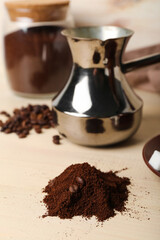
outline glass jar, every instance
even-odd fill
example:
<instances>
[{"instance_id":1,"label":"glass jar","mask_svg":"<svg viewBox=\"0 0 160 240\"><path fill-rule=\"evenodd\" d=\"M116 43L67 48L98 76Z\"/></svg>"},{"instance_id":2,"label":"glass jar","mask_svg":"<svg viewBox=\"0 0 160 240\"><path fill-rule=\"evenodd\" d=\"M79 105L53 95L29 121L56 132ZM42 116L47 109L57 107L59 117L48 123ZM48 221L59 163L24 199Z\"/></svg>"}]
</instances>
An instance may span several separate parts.
<instances>
[{"instance_id":1,"label":"glass jar","mask_svg":"<svg viewBox=\"0 0 160 240\"><path fill-rule=\"evenodd\" d=\"M44 0L42 1L28 0L26 1L6 1L5 5L8 11L8 17L9 17L4 38L4 54L6 69L6 71L11 88L18 95L26 97L48 97L56 95L63 87L67 81L71 71L72 65L72 57L66 38L60 34L63 28L70 27L74 25L69 13L68 15L69 4L69 0Z\"/></svg>"}]
</instances>

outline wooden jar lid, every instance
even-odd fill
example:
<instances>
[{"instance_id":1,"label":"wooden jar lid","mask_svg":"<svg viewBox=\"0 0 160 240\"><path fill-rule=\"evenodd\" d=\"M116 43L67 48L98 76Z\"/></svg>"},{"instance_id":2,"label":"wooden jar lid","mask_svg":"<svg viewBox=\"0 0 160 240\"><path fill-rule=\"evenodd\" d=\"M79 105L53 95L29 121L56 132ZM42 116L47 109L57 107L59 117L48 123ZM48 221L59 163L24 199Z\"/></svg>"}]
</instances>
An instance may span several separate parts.
<instances>
[{"instance_id":1,"label":"wooden jar lid","mask_svg":"<svg viewBox=\"0 0 160 240\"><path fill-rule=\"evenodd\" d=\"M51 21L59 21L65 19L67 13L69 2L69 0L24 0L22 1L7 1L6 0L5 5L7 9L11 20L14 21L30 21L34 22Z\"/></svg>"}]
</instances>

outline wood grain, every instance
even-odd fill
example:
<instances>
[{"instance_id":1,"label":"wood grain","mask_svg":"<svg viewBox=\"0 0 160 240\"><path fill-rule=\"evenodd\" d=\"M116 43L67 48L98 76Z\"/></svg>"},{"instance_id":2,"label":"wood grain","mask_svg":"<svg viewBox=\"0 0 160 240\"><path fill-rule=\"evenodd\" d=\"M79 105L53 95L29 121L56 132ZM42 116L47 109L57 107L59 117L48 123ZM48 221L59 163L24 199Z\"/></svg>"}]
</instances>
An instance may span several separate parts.
<instances>
[{"instance_id":1,"label":"wood grain","mask_svg":"<svg viewBox=\"0 0 160 240\"><path fill-rule=\"evenodd\" d=\"M80 239L87 239L134 240L158 240L160 235L160 229L159 225L160 219L160 178L153 174L145 165L142 158L142 149L145 142L152 137L160 133L160 113L159 109L160 101L160 95L139 91L138 95L144 100L144 112L141 126L137 133L133 138L122 144L113 147L101 148L88 148L75 145L63 139L61 145L54 145L52 142L52 136L56 133L56 129L44 130L43 134L39 135L33 132L25 139L19 139L16 135L0 133L0 239L5 240L13 239L20 240L33 240L37 239L41 240ZM69 164L87 162L95 166L103 171L118 170L126 167L129 169L118 174L131 178L132 184L130 188L130 194L127 206L130 210L123 215L119 214L115 217L98 226L94 217L87 221L80 217L76 217L71 220L64 220L54 217L40 218L45 212L45 207L41 202L44 195L41 191L48 181L61 173ZM29 103L43 103L51 105L51 100L25 99L15 96L10 90L4 77L0 84L0 110L6 110L10 112L16 107L26 106Z\"/></svg>"}]
</instances>

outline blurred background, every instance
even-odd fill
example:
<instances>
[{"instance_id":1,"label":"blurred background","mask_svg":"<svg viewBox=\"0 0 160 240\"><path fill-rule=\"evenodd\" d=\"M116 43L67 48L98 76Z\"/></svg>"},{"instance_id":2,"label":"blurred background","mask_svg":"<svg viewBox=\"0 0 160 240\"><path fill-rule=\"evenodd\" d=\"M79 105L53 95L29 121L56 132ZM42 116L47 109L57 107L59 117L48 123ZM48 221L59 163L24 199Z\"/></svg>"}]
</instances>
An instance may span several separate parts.
<instances>
[{"instance_id":1,"label":"blurred background","mask_svg":"<svg viewBox=\"0 0 160 240\"><path fill-rule=\"evenodd\" d=\"M128 49L132 49L160 43L160 0L71 0L71 8L77 25L101 25L110 24L130 28L135 31L134 35L128 46Z\"/></svg>"},{"instance_id":2,"label":"blurred background","mask_svg":"<svg viewBox=\"0 0 160 240\"><path fill-rule=\"evenodd\" d=\"M112 25L121 26L132 29L135 33L131 39L127 47L127 51L146 47L160 44L160 0L70 0L70 10L73 17L75 21L76 26L97 25ZM0 58L4 57L3 56L3 40L2 42L4 32L6 12L4 6L4 1L6 0L1 0L0 3ZM3 71L1 65L0 70Z\"/></svg>"},{"instance_id":3,"label":"blurred background","mask_svg":"<svg viewBox=\"0 0 160 240\"><path fill-rule=\"evenodd\" d=\"M126 27L130 28L135 31L134 35L128 46L128 49L132 49L160 43L160 0L70 0L70 6L71 12L75 20L76 25L80 26L87 25L102 25L109 24ZM6 13L4 9L4 0L0 0L0 25L1 23L0 29L1 39L3 34L2 30L4 23L5 15Z\"/></svg>"}]
</instances>

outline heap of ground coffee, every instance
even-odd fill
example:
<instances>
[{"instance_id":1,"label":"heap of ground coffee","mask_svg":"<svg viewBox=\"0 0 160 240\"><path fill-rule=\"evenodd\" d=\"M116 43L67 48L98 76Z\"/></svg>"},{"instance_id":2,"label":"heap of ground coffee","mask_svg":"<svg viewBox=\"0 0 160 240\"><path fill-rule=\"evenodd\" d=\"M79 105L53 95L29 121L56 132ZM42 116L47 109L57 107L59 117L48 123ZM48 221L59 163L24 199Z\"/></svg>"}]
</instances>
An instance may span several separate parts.
<instances>
[{"instance_id":1,"label":"heap of ground coffee","mask_svg":"<svg viewBox=\"0 0 160 240\"><path fill-rule=\"evenodd\" d=\"M48 185L43 190L46 194L43 200L47 208L47 213L42 217L51 216L58 216L63 219L67 218L71 218L75 216L81 216L87 218L94 216L96 217L98 221L103 221L111 217L115 216L117 211L121 212L125 211L125 204L128 199L129 192L127 187L130 183L129 179L125 177L122 178L116 175L117 172L102 172L94 167L91 167L87 162L82 164L77 164L69 166L66 170L57 177L49 181Z\"/></svg>"},{"instance_id":2,"label":"heap of ground coffee","mask_svg":"<svg viewBox=\"0 0 160 240\"><path fill-rule=\"evenodd\" d=\"M36 133L41 133L43 128L47 129L48 128L54 127L54 122L53 124L54 117L53 113L49 108L47 105L31 105L31 104L26 107L23 107L19 109L15 109L13 110L13 114L12 116L8 113L5 111L0 112L0 114L1 114L5 115L8 119L4 122L0 120L0 131L8 134L11 133L15 133L21 138L22 138L26 137L29 133L31 129L34 129Z\"/></svg>"}]
</instances>

